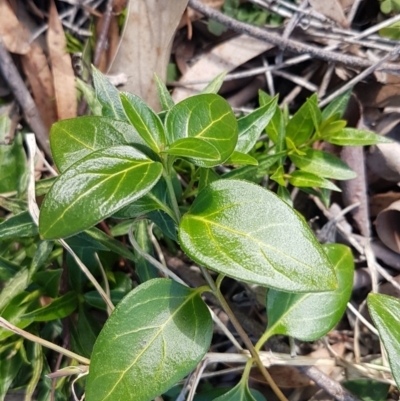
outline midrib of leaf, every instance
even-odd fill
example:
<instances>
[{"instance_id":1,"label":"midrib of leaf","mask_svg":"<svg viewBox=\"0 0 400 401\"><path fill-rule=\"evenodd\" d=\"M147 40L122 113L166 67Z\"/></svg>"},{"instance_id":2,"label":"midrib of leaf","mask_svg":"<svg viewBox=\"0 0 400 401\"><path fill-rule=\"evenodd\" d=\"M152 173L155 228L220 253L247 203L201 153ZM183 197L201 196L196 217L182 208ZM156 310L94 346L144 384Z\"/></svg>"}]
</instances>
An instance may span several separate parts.
<instances>
[{"instance_id":1,"label":"midrib of leaf","mask_svg":"<svg viewBox=\"0 0 400 401\"><path fill-rule=\"evenodd\" d=\"M159 151L159 147L157 143L155 141L151 132L148 128L141 116L140 114L135 111L136 115L139 119L142 125L142 128L146 131L149 138L157 150ZM157 123L155 123L156 127L157 130Z\"/></svg>"},{"instance_id":2,"label":"midrib of leaf","mask_svg":"<svg viewBox=\"0 0 400 401\"><path fill-rule=\"evenodd\" d=\"M97 83L100 83L102 90L102 92L106 94L106 97L109 101L107 106L111 108L113 112L117 120L119 116L119 115L116 108L115 109L114 104L111 97L109 96L109 92L103 84L103 82L101 81ZM102 107L106 107L102 104L101 103ZM112 86L111 82L110 83Z\"/></svg>"},{"instance_id":3,"label":"midrib of leaf","mask_svg":"<svg viewBox=\"0 0 400 401\"><path fill-rule=\"evenodd\" d=\"M148 349L153 343L159 335L161 335L165 328L169 323L182 308L193 298L198 295L198 291L194 291L189 297L182 297L187 299L170 315L170 316L162 325L161 323L159 330L155 333L153 337L146 345L143 349L137 356L134 360L125 370L121 371L120 378L116 380L115 384L105 396L102 400L106 400L112 394L114 390L123 379L126 374L136 363Z\"/></svg>"},{"instance_id":4,"label":"midrib of leaf","mask_svg":"<svg viewBox=\"0 0 400 401\"><path fill-rule=\"evenodd\" d=\"M136 165L119 172L109 175L104 179L93 186L88 190L77 197L66 207L58 219L55 220L43 234L44 235L60 221L63 219L65 214L83 197L87 195L99 186L103 184L107 181L123 173L124 177L129 170L133 170L137 168L142 167L146 164L150 165L152 163L151 161L145 162L140 164L136 164ZM141 179L138 184L140 184L146 176L148 169L147 168L147 172L143 174ZM115 188L118 189L120 184ZM94 175L98 173L92 173Z\"/></svg>"},{"instance_id":5,"label":"midrib of leaf","mask_svg":"<svg viewBox=\"0 0 400 401\"><path fill-rule=\"evenodd\" d=\"M262 242L255 238L249 235L249 233L242 232L228 227L218 223L207 220L201 217L191 215L190 218L201 221L206 225L213 225L218 227L228 232L241 236L248 238L258 245L262 249L261 245L262 245L282 255L288 259L292 260L308 269L312 267L299 260L287 254L272 246L267 243ZM259 229L269 228L271 226L264 226ZM286 225L283 222L282 225Z\"/></svg>"},{"instance_id":6,"label":"midrib of leaf","mask_svg":"<svg viewBox=\"0 0 400 401\"><path fill-rule=\"evenodd\" d=\"M65 128L59 128L66 134L74 140L79 143L84 147L91 150L95 151L96 149L94 147L90 147L87 142L82 142L79 138L71 134L69 131L65 130Z\"/></svg>"},{"instance_id":7,"label":"midrib of leaf","mask_svg":"<svg viewBox=\"0 0 400 401\"><path fill-rule=\"evenodd\" d=\"M197 138L202 138L203 133L204 133L211 127L220 121L225 117L230 114L230 111L227 111L225 114L221 115L218 119L214 119L205 127L197 134L194 136ZM205 137L205 139L218 140L224 140L226 139L220 138L211 138ZM189 121L192 114L192 111L190 111L190 115L188 119L188 121ZM211 113L211 104L209 105L210 107L210 115Z\"/></svg>"}]
</instances>

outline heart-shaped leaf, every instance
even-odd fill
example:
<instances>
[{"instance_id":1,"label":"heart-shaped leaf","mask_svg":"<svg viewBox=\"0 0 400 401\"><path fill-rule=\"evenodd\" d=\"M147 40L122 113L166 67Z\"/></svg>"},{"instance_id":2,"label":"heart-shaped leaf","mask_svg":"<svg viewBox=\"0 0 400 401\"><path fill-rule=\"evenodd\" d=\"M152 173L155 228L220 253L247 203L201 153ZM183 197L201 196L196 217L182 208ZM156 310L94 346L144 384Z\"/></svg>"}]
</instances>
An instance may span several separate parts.
<instances>
[{"instance_id":1,"label":"heart-shaped leaf","mask_svg":"<svg viewBox=\"0 0 400 401\"><path fill-rule=\"evenodd\" d=\"M86 401L130 400L135 401L148 401L167 390L191 371L206 353L210 345L212 333L212 318L198 291L183 286L171 280L163 279L154 279L146 282L128 294L118 305L106 323L95 343L92 354L86 390Z\"/></svg>"},{"instance_id":2,"label":"heart-shaped leaf","mask_svg":"<svg viewBox=\"0 0 400 401\"><path fill-rule=\"evenodd\" d=\"M84 116L76 118L64 120L57 122L52 126L50 134L50 142L53 158L60 172L64 171L70 166L87 155L97 150L108 148L113 146L133 144L132 145L146 146L145 142L130 124L104 117L92 116Z\"/></svg>"},{"instance_id":3,"label":"heart-shaped leaf","mask_svg":"<svg viewBox=\"0 0 400 401\"><path fill-rule=\"evenodd\" d=\"M311 148L306 150L304 155L291 154L289 156L291 160L296 166L302 170L322 177L340 180L347 180L355 178L356 174L348 165L332 154L323 151L312 149Z\"/></svg>"},{"instance_id":4,"label":"heart-shaped leaf","mask_svg":"<svg viewBox=\"0 0 400 401\"><path fill-rule=\"evenodd\" d=\"M142 99L135 95L128 93L122 93L120 94L123 107L131 123L143 139L154 152L158 153L164 149L166 143L164 129L161 120L157 115Z\"/></svg>"},{"instance_id":5,"label":"heart-shaped leaf","mask_svg":"<svg viewBox=\"0 0 400 401\"><path fill-rule=\"evenodd\" d=\"M277 98L273 98L268 103L242 118L238 119L238 128L239 132L238 141L235 150L242 153L248 153L254 146L263 130L264 130L274 115L277 107Z\"/></svg>"},{"instance_id":6,"label":"heart-shaped leaf","mask_svg":"<svg viewBox=\"0 0 400 401\"><path fill-rule=\"evenodd\" d=\"M236 146L238 135L238 128L236 119L232 110L228 102L221 97L215 94L202 94L185 99L176 105L168 112L165 123L167 132L167 141L171 145L176 141L183 138L195 138L200 139L212 145L216 148L220 155L218 161L201 161L194 158L191 162L202 167L212 167L222 163L230 156Z\"/></svg>"},{"instance_id":7,"label":"heart-shaped leaf","mask_svg":"<svg viewBox=\"0 0 400 401\"><path fill-rule=\"evenodd\" d=\"M389 364L395 381L398 387L400 387L400 304L400 300L396 298L382 294L370 293L367 299L369 312L375 325L379 332L382 341L386 349L389 360Z\"/></svg>"},{"instance_id":8,"label":"heart-shaped leaf","mask_svg":"<svg viewBox=\"0 0 400 401\"><path fill-rule=\"evenodd\" d=\"M46 196L42 206L39 221L39 231L43 238L49 239L54 238L66 237L81 231L94 225L123 207L144 195L156 184L162 173L162 164L149 159L143 154L131 146L119 146L100 150L90 154L73 165L58 178Z\"/></svg>"},{"instance_id":9,"label":"heart-shaped leaf","mask_svg":"<svg viewBox=\"0 0 400 401\"><path fill-rule=\"evenodd\" d=\"M185 252L196 261L211 269L237 279L287 291L310 292L332 290L336 288L336 278L328 258L304 220L299 214L273 193L254 184L238 180L219 180L212 183L199 194L189 211L182 218L179 229L180 243Z\"/></svg>"},{"instance_id":10,"label":"heart-shaped leaf","mask_svg":"<svg viewBox=\"0 0 400 401\"><path fill-rule=\"evenodd\" d=\"M220 160L221 156L219 152L214 145L209 142L196 138L183 138L179 139L170 145L163 153L181 157L186 158L190 160L197 159L200 163L206 161L216 162Z\"/></svg>"},{"instance_id":11,"label":"heart-shaped leaf","mask_svg":"<svg viewBox=\"0 0 400 401\"><path fill-rule=\"evenodd\" d=\"M311 293L297 294L278 291L272 289L268 291L267 298L267 306L268 326L267 330L271 335L280 334L288 335L301 340L308 341L312 341L320 338L330 331L339 321L342 317L352 292L354 265L352 254L350 249L344 245L336 244L331 244L323 246L327 256L334 267L338 283L338 287L335 291L320 293Z\"/></svg>"}]
</instances>

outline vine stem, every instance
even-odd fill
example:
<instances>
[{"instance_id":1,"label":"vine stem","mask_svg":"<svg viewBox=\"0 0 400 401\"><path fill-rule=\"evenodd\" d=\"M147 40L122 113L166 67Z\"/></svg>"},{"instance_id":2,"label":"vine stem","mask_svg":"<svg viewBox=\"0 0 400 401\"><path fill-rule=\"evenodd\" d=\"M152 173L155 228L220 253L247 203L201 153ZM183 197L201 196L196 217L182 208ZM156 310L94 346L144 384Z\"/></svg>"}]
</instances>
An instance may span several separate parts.
<instances>
[{"instance_id":1,"label":"vine stem","mask_svg":"<svg viewBox=\"0 0 400 401\"><path fill-rule=\"evenodd\" d=\"M288 401L267 370L261 360L258 353L250 339L245 331L237 319L221 292L217 287L214 281L205 267L200 266L201 271L209 286L221 305L225 312L228 316L240 337L241 337L248 350L253 358L255 363L270 386L280 401Z\"/></svg>"}]
</instances>

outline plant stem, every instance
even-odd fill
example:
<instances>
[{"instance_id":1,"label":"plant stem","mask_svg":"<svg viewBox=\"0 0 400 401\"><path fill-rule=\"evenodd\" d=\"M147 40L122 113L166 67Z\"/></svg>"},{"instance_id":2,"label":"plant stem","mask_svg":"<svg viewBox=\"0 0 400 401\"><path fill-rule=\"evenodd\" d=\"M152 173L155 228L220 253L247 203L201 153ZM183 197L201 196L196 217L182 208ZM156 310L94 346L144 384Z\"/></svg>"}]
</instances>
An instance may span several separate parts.
<instances>
[{"instance_id":1,"label":"plant stem","mask_svg":"<svg viewBox=\"0 0 400 401\"><path fill-rule=\"evenodd\" d=\"M170 168L166 169L164 168L163 172L163 176L166 182L167 186L168 193L172 206L177 224L179 224L181 216L173 185L170 172Z\"/></svg>"},{"instance_id":2,"label":"plant stem","mask_svg":"<svg viewBox=\"0 0 400 401\"><path fill-rule=\"evenodd\" d=\"M74 359L81 363L85 365L90 365L90 360L71 351L50 342L32 334L17 327L13 325L4 318L0 317L0 326L7 330L19 335L27 339L28 340L36 343L53 350L69 358Z\"/></svg>"},{"instance_id":3,"label":"plant stem","mask_svg":"<svg viewBox=\"0 0 400 401\"><path fill-rule=\"evenodd\" d=\"M203 275L214 294L217 298L223 309L230 319L237 332L240 336L262 374L280 401L287 401L287 398L285 396L276 384L262 362L257 351L254 346L247 334L244 330L231 309L229 305L220 291L216 286L214 281L205 267L200 266Z\"/></svg>"}]
</instances>

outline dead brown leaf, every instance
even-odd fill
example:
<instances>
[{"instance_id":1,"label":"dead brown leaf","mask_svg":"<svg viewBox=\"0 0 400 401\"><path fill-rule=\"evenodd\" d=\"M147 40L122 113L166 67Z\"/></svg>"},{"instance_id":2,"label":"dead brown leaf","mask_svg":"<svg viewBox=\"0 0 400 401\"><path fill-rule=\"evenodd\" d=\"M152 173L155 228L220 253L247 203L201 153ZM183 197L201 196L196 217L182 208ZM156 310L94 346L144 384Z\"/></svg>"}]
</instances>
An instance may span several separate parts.
<instances>
[{"instance_id":1,"label":"dead brown leaf","mask_svg":"<svg viewBox=\"0 0 400 401\"><path fill-rule=\"evenodd\" d=\"M167 66L169 61L173 37L188 0L142 0L130 2L125 27L116 57L110 69L111 74L125 73L128 79L126 83L122 89L142 97L152 108L160 109L156 88L153 80L154 72L165 82Z\"/></svg>"},{"instance_id":2,"label":"dead brown leaf","mask_svg":"<svg viewBox=\"0 0 400 401\"><path fill-rule=\"evenodd\" d=\"M66 51L66 40L62 25L60 21L56 7L53 0L50 3L49 20L49 24L47 36L47 42L49 51L51 67L53 78L58 119L74 118L77 113L77 104L75 84L75 79L70 56Z\"/></svg>"},{"instance_id":3,"label":"dead brown leaf","mask_svg":"<svg viewBox=\"0 0 400 401\"><path fill-rule=\"evenodd\" d=\"M48 63L47 58L42 48L36 42L32 43L30 51L26 55L21 58L23 70L29 82L33 97L38 108L43 121L47 128L49 129L53 123L57 121L57 114L53 81L52 75Z\"/></svg>"},{"instance_id":4,"label":"dead brown leaf","mask_svg":"<svg viewBox=\"0 0 400 401\"><path fill-rule=\"evenodd\" d=\"M30 49L29 38L29 31L20 23L12 9L9 4L6 0L0 0L0 37L8 51L12 53L21 54L27 54Z\"/></svg>"},{"instance_id":5,"label":"dead brown leaf","mask_svg":"<svg viewBox=\"0 0 400 401\"><path fill-rule=\"evenodd\" d=\"M335 21L344 27L348 27L348 22L345 16L341 5L338 0L328 0L330 1L322 0L309 0L310 5L314 8L314 10L318 12Z\"/></svg>"}]
</instances>

